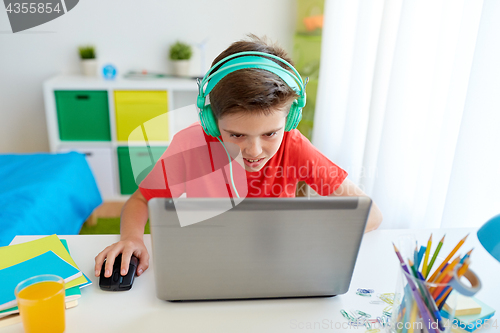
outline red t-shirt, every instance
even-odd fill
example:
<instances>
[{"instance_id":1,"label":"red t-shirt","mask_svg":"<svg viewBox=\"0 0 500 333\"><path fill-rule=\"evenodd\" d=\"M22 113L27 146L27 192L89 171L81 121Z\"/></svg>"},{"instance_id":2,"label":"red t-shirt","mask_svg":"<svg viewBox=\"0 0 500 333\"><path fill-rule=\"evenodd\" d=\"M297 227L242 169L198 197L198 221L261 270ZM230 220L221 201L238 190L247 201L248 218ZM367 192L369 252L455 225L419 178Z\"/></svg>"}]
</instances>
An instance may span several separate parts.
<instances>
[{"instance_id":1,"label":"red t-shirt","mask_svg":"<svg viewBox=\"0 0 500 333\"><path fill-rule=\"evenodd\" d=\"M334 192L342 183L347 176L347 172L340 168L321 153L297 129L284 133L283 140L277 152L259 172L249 172L244 169L241 154L237 158L235 151L232 147L226 146L232 158L231 170L227 153L216 138L206 135L198 121L175 135L169 147L156 163L152 170L139 186L142 195L148 200L154 197L178 197L185 193L186 197L235 197L230 175L232 170L234 183L240 197L294 197L298 181L304 181L320 195L327 196Z\"/></svg>"}]
</instances>

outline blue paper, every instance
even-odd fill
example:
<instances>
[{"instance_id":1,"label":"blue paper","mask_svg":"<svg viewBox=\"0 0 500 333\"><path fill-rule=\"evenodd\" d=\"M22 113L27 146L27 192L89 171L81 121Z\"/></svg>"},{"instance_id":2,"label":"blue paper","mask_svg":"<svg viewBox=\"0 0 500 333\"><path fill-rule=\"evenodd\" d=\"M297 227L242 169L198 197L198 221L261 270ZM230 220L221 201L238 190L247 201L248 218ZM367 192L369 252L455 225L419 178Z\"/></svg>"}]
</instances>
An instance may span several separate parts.
<instances>
[{"instance_id":1,"label":"blue paper","mask_svg":"<svg viewBox=\"0 0 500 333\"><path fill-rule=\"evenodd\" d=\"M21 282L33 276L44 274L51 274L59 276L67 282L81 275L80 271L62 259L53 252L49 251L43 254L10 267L0 270L0 279L1 283L0 290L0 310L14 306L16 303L14 291L16 286Z\"/></svg>"}]
</instances>

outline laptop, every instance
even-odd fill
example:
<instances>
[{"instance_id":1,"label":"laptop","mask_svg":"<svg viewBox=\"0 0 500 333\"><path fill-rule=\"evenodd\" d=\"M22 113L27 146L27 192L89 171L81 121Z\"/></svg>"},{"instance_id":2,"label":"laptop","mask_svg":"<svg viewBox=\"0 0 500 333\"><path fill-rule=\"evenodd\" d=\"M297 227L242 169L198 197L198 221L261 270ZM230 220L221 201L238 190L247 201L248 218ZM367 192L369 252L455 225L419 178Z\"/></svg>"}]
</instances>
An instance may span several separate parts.
<instances>
[{"instance_id":1,"label":"laptop","mask_svg":"<svg viewBox=\"0 0 500 333\"><path fill-rule=\"evenodd\" d=\"M245 198L235 206L227 204L227 198L186 198L182 199L160 198L151 199L148 203L156 290L158 299L173 301L306 297L323 297L339 295L348 291L357 256L371 205L371 199L367 197L319 197L315 198Z\"/></svg>"}]
</instances>

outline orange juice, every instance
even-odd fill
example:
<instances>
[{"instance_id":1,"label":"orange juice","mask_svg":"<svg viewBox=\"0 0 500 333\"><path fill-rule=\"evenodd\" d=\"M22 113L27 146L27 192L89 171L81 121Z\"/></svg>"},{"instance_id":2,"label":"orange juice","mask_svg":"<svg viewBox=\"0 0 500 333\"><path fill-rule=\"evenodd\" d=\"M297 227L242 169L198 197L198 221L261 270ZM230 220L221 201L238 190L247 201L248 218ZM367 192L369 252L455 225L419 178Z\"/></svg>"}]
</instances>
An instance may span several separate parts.
<instances>
[{"instance_id":1,"label":"orange juice","mask_svg":"<svg viewBox=\"0 0 500 333\"><path fill-rule=\"evenodd\" d=\"M65 328L65 299L64 284L56 281L45 281L35 283L26 287L18 292L17 297L18 305L24 328L26 333L35 333L48 332L55 333L64 332Z\"/></svg>"}]
</instances>

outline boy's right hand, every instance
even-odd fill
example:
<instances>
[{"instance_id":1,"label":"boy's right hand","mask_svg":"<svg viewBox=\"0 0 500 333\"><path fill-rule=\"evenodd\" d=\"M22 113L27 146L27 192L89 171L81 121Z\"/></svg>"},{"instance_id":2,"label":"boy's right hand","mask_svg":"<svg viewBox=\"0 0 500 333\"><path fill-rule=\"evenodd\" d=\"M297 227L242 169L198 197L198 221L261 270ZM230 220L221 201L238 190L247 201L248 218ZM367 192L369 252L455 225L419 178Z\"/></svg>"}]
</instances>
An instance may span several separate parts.
<instances>
[{"instance_id":1,"label":"boy's right hand","mask_svg":"<svg viewBox=\"0 0 500 333\"><path fill-rule=\"evenodd\" d=\"M143 241L139 239L134 240L122 240L107 247L95 257L95 275L97 278L100 274L102 265L106 258L105 271L104 277L110 277L113 270L113 265L116 257L122 252L121 274L123 276L128 273L131 256L134 255L139 259L139 264L136 271L136 275L139 276L149 267L149 254Z\"/></svg>"}]
</instances>

